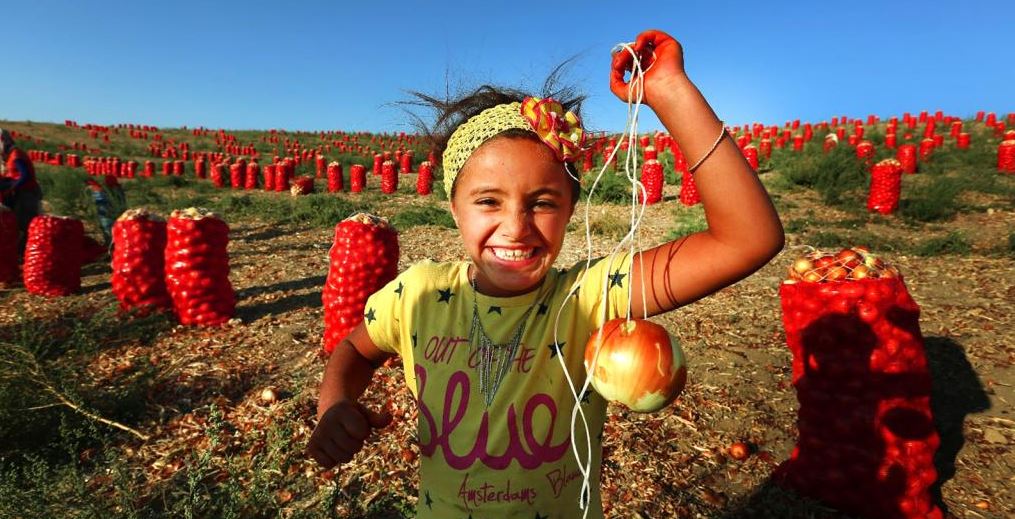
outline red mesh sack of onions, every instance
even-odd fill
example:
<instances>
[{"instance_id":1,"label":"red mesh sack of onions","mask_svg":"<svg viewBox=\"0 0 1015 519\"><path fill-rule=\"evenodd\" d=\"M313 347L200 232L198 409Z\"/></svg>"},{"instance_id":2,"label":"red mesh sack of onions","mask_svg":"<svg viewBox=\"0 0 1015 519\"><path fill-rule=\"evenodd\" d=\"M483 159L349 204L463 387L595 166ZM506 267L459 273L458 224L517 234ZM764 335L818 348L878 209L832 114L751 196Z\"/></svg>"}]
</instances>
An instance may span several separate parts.
<instances>
[{"instance_id":1,"label":"red mesh sack of onions","mask_svg":"<svg viewBox=\"0 0 1015 519\"><path fill-rule=\"evenodd\" d=\"M902 164L894 159L885 159L874 165L871 169L871 181L867 203L868 211L884 214L890 214L898 208L901 189Z\"/></svg>"},{"instance_id":2,"label":"red mesh sack of onions","mask_svg":"<svg viewBox=\"0 0 1015 519\"><path fill-rule=\"evenodd\" d=\"M0 286L6 286L15 284L19 281L20 273L18 266L18 246L19 232L14 212L0 204Z\"/></svg>"},{"instance_id":3,"label":"red mesh sack of onions","mask_svg":"<svg viewBox=\"0 0 1015 519\"><path fill-rule=\"evenodd\" d=\"M357 213L339 223L335 228L334 241L329 254L329 270L322 296L324 309L325 329L322 343L326 354L330 354L352 329L362 321L365 303L368 297L397 276L399 249L397 233L383 218L363 213Z\"/></svg>"},{"instance_id":4,"label":"red mesh sack of onions","mask_svg":"<svg viewBox=\"0 0 1015 519\"><path fill-rule=\"evenodd\" d=\"M29 293L53 297L70 295L81 288L81 269L84 229L81 221L73 218L44 215L33 218L29 226L23 269L24 275L24 285Z\"/></svg>"},{"instance_id":5,"label":"red mesh sack of onions","mask_svg":"<svg viewBox=\"0 0 1015 519\"><path fill-rule=\"evenodd\" d=\"M656 159L650 159L643 163L641 178L641 182L644 187L644 192L639 190L638 194L639 198L639 203L643 203L650 205L660 202L662 198L664 179L662 166Z\"/></svg>"},{"instance_id":6,"label":"red mesh sack of onions","mask_svg":"<svg viewBox=\"0 0 1015 519\"><path fill-rule=\"evenodd\" d=\"M220 217L202 207L173 211L167 225L167 242L165 252L165 272L167 288L172 300L174 311L181 323L185 325L215 325L228 321L235 313L235 295L228 278L229 262L227 250L229 227Z\"/></svg>"},{"instance_id":7,"label":"red mesh sack of onions","mask_svg":"<svg viewBox=\"0 0 1015 519\"><path fill-rule=\"evenodd\" d=\"M943 516L932 500L930 489L937 477L933 461L939 442L930 407L931 384L919 322L919 307L910 296L897 270L863 247L855 247L832 253L815 251L798 258L790 268L790 277L779 287L787 344L793 355L793 382L799 403L797 444L789 459L776 470L776 481L846 512L865 517L906 518L939 518Z\"/></svg>"},{"instance_id":8,"label":"red mesh sack of onions","mask_svg":"<svg viewBox=\"0 0 1015 519\"><path fill-rule=\"evenodd\" d=\"M418 195L428 195L432 192L433 178L433 166L431 162L427 161L424 161L419 164L416 188Z\"/></svg>"},{"instance_id":9,"label":"red mesh sack of onions","mask_svg":"<svg viewBox=\"0 0 1015 519\"><path fill-rule=\"evenodd\" d=\"M314 192L314 178L309 176L302 176L294 179L290 189L291 196L297 196L310 194Z\"/></svg>"},{"instance_id":10,"label":"red mesh sack of onions","mask_svg":"<svg viewBox=\"0 0 1015 519\"><path fill-rule=\"evenodd\" d=\"M165 278L165 252L167 240L167 225L163 218L144 209L130 209L122 214L114 224L112 231L114 247L112 259L111 287L122 311L136 311L143 314L153 310L167 310L172 308L172 301L167 290Z\"/></svg>"},{"instance_id":11,"label":"red mesh sack of onions","mask_svg":"<svg viewBox=\"0 0 1015 519\"><path fill-rule=\"evenodd\" d=\"M694 180L693 174L685 169L682 172L682 176L681 187L679 197L681 203L686 206L693 206L700 203L700 196Z\"/></svg>"}]
</instances>

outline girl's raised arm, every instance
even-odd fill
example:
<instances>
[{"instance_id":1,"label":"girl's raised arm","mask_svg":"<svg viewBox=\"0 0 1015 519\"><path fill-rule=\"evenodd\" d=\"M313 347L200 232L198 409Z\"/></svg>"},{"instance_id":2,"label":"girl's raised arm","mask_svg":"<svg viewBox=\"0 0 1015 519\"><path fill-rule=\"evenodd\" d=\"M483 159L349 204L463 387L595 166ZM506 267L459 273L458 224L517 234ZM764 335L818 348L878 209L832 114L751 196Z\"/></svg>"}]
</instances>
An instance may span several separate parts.
<instances>
[{"instance_id":1,"label":"girl's raised arm","mask_svg":"<svg viewBox=\"0 0 1015 519\"><path fill-rule=\"evenodd\" d=\"M682 46L665 32L650 30L639 35L634 45L635 52L641 57L643 69L651 66L644 77L644 102L653 109L688 159L690 166L703 159L694 174L709 228L644 251L634 258L633 271L632 316L655 315L692 302L746 277L763 266L783 248L784 232L776 211L761 182L743 157L734 141L725 132L723 124L684 71ZM626 103L629 89L635 87L624 79L625 71L630 70L633 58L629 52L622 51L615 54L611 69L611 90Z\"/></svg>"}]
</instances>

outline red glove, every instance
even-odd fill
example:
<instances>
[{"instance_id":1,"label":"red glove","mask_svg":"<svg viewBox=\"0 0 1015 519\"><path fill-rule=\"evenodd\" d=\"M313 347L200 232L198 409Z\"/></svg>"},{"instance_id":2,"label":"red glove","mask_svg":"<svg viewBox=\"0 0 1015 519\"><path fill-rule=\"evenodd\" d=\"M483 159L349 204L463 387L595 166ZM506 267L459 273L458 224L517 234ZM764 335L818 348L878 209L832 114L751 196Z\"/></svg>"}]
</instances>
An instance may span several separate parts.
<instances>
[{"instance_id":1,"label":"red glove","mask_svg":"<svg viewBox=\"0 0 1015 519\"><path fill-rule=\"evenodd\" d=\"M643 102L651 106L668 87L669 83L684 78L685 74L682 48L679 42L666 33L658 30L647 30L638 35L632 47L637 55L644 73L644 95ZM617 97L626 102L631 84L624 76L632 71L634 57L625 48L614 53L612 60L610 84L611 90ZM637 99L637 90L631 96L632 100Z\"/></svg>"}]
</instances>

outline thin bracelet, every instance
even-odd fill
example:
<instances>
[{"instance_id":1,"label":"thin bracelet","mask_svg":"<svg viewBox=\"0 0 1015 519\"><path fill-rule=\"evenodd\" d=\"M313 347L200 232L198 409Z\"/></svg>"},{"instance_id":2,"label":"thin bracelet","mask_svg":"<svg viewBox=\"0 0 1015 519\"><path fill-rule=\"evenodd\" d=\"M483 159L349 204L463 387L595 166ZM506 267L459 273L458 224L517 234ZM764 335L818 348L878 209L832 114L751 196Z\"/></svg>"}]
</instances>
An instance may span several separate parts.
<instances>
[{"instance_id":1,"label":"thin bracelet","mask_svg":"<svg viewBox=\"0 0 1015 519\"><path fill-rule=\"evenodd\" d=\"M693 173L704 161L708 159L717 148L723 138L726 134L726 130L724 122L721 119L720 122L721 131L718 137L708 152L698 161L691 167L688 170L689 173Z\"/></svg>"}]
</instances>

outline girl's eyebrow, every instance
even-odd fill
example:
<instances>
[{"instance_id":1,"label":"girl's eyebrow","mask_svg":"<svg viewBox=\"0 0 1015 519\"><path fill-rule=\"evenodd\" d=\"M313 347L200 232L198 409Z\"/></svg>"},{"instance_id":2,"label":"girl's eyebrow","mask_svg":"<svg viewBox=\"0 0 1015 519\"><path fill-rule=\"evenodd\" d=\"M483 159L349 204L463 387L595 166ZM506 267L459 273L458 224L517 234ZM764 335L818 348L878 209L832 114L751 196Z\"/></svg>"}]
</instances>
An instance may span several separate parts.
<instances>
[{"instance_id":1,"label":"girl's eyebrow","mask_svg":"<svg viewBox=\"0 0 1015 519\"><path fill-rule=\"evenodd\" d=\"M503 190L493 186L480 186L470 192L470 196L477 196L485 194L498 194L502 195L507 193ZM534 197L546 194L554 196L563 196L563 193L559 190L549 187L542 187L526 195L529 197Z\"/></svg>"}]
</instances>

